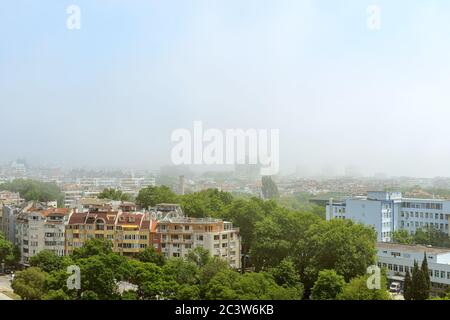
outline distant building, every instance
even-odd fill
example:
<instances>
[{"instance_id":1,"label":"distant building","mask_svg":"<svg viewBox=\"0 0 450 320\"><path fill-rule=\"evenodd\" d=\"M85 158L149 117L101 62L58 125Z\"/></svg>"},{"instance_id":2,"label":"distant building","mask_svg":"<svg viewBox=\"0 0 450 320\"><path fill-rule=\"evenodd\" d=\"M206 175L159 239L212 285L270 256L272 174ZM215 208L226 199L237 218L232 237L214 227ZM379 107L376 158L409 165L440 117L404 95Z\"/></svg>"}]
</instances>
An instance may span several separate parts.
<instances>
[{"instance_id":1,"label":"distant building","mask_svg":"<svg viewBox=\"0 0 450 320\"><path fill-rule=\"evenodd\" d=\"M326 208L326 214L327 220L334 219L349 219L367 225L373 226L377 233L378 241L385 242L393 241L392 236L393 232L399 230L406 230L412 234L419 229L434 228L448 234L449 219L450 211L450 200L430 199L421 199L403 198L401 192L368 192L366 197L354 197L338 202L330 202Z\"/></svg>"}]
</instances>

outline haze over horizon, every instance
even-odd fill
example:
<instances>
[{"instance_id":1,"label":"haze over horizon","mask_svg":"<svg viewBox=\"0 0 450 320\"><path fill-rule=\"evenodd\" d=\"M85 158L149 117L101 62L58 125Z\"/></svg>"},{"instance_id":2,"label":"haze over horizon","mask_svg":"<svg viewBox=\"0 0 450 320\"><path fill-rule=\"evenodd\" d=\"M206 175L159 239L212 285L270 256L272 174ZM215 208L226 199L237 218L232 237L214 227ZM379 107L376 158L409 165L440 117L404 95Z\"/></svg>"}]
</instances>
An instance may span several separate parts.
<instances>
[{"instance_id":1,"label":"haze over horizon","mask_svg":"<svg viewBox=\"0 0 450 320\"><path fill-rule=\"evenodd\" d=\"M0 96L1 137L0 164L22 157L35 164L49 164L67 167L147 168L153 169L170 164L171 132L179 127L192 130L194 121L201 120L206 128L216 128L223 131L230 128L280 129L280 173L292 173L298 168L312 174L329 170L338 174L353 169L366 176L381 172L391 176L433 177L450 175L450 89L450 41L450 2L443 0L419 1L306 0L226 1L122 1L75 0L71 2L40 2L19 0L0 3ZM81 30L68 30L66 7L73 3L81 8ZM367 27L367 7L373 3L381 8L381 30L372 30Z\"/></svg>"}]
</instances>

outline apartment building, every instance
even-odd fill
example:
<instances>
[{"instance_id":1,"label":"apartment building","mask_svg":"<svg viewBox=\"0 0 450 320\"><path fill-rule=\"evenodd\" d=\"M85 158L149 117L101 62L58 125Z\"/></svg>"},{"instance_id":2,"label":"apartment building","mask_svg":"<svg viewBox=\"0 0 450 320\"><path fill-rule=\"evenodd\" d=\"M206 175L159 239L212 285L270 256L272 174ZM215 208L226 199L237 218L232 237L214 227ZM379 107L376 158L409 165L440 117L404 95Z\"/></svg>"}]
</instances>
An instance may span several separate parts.
<instances>
[{"instance_id":1,"label":"apartment building","mask_svg":"<svg viewBox=\"0 0 450 320\"><path fill-rule=\"evenodd\" d=\"M78 212L74 211L70 216L66 228L66 236L65 253L68 254L72 253L74 249L82 246L86 240L95 238L110 240L113 244L113 251L123 255L132 256L150 246L150 232L152 221L145 219L144 213L136 213L116 211Z\"/></svg>"},{"instance_id":2,"label":"apartment building","mask_svg":"<svg viewBox=\"0 0 450 320\"><path fill-rule=\"evenodd\" d=\"M411 275L415 260L420 266L426 254L428 265L432 288L433 293L437 293L450 287L450 249L437 248L417 245L404 245L389 243L377 243L377 263L380 268L383 267L386 269L388 278L392 281L404 282L404 278L408 269Z\"/></svg>"},{"instance_id":3,"label":"apartment building","mask_svg":"<svg viewBox=\"0 0 450 320\"><path fill-rule=\"evenodd\" d=\"M349 219L367 225L373 226L377 233L378 241L384 242L388 242L392 241L392 235L395 230L406 230L412 234L419 229L434 228L439 230L448 234L449 219L450 213L450 201L438 199L425 199L403 198L401 192L381 192L375 191L368 193L366 197L357 197L349 198L343 201L336 202L330 201L326 208L326 214L327 220L334 219Z\"/></svg>"},{"instance_id":4,"label":"apartment building","mask_svg":"<svg viewBox=\"0 0 450 320\"><path fill-rule=\"evenodd\" d=\"M152 242L156 238L159 243L157 249L167 257L184 257L193 249L197 247L202 247L210 252L212 256L219 257L227 261L232 268L240 268L241 264L240 258L241 250L239 228L234 228L231 222L227 222L219 219L205 218L192 218L181 216L175 216L175 217L159 220L156 227L156 233L152 235Z\"/></svg>"},{"instance_id":5,"label":"apartment building","mask_svg":"<svg viewBox=\"0 0 450 320\"><path fill-rule=\"evenodd\" d=\"M47 206L37 203L33 203L33 205L21 211L17 216L15 226L15 243L19 246L21 254L21 263L25 265L29 265L29 259L43 250L50 250L60 256L64 256L65 244L65 227L68 217L68 210L65 208L48 208Z\"/></svg>"}]
</instances>

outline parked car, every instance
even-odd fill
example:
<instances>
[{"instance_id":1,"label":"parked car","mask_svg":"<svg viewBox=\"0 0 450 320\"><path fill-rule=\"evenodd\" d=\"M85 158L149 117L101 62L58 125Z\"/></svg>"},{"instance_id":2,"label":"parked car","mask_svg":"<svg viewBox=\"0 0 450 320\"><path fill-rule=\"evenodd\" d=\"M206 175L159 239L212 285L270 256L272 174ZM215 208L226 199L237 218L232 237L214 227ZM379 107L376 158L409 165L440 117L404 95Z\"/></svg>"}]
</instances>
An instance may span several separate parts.
<instances>
[{"instance_id":1,"label":"parked car","mask_svg":"<svg viewBox=\"0 0 450 320\"><path fill-rule=\"evenodd\" d=\"M389 291L392 293L400 293L401 289L401 284L398 282L392 282L390 285Z\"/></svg>"}]
</instances>

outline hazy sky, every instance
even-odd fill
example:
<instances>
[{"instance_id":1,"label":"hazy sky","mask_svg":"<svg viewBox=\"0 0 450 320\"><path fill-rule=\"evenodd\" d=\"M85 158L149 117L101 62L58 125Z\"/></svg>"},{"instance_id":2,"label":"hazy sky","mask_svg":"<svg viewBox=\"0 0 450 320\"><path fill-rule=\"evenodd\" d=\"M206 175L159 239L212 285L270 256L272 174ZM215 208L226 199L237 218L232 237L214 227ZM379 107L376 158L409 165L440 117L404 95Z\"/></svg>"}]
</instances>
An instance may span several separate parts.
<instances>
[{"instance_id":1,"label":"hazy sky","mask_svg":"<svg viewBox=\"0 0 450 320\"><path fill-rule=\"evenodd\" d=\"M0 164L18 158L27 158L29 162L70 166L113 166L151 168L170 163L171 132L178 128L192 129L194 120L202 120L205 127L218 129L237 128L280 129L280 159L282 172L291 172L300 164L308 173L329 170L343 171L346 166L356 166L365 174L383 172L392 175L431 176L450 176L450 2L433 0L341 0L282 1L246 0L199 1L143 0L115 1L111 0L27 1L0 1ZM72 3L81 8L81 30L68 30L66 9ZM367 7L373 3L381 7L381 31L367 28Z\"/></svg>"}]
</instances>

